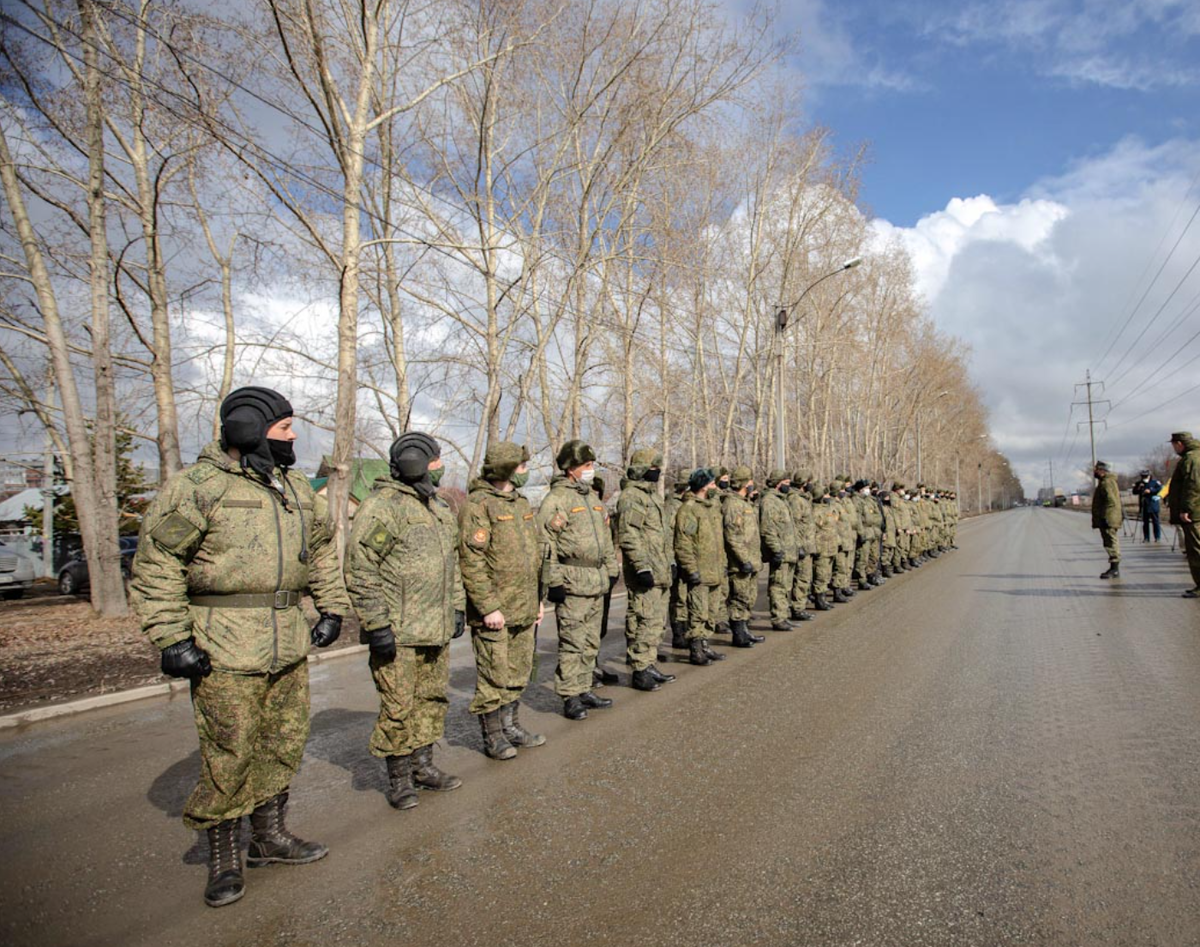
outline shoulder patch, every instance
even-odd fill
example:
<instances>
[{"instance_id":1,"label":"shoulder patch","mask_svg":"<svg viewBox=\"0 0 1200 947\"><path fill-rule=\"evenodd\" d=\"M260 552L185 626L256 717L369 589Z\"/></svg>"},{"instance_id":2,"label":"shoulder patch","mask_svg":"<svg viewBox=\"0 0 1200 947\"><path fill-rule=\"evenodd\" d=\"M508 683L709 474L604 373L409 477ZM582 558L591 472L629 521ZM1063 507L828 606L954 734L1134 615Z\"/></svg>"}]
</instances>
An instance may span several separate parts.
<instances>
[{"instance_id":1,"label":"shoulder patch","mask_svg":"<svg viewBox=\"0 0 1200 947\"><path fill-rule=\"evenodd\" d=\"M184 516L177 512L172 512L158 523L150 533L151 538L161 547L171 553L179 553L200 537L200 529Z\"/></svg>"},{"instance_id":2,"label":"shoulder patch","mask_svg":"<svg viewBox=\"0 0 1200 947\"><path fill-rule=\"evenodd\" d=\"M385 556L395 544L395 538L383 523L376 523L363 538L361 542L381 556Z\"/></svg>"},{"instance_id":3,"label":"shoulder patch","mask_svg":"<svg viewBox=\"0 0 1200 947\"><path fill-rule=\"evenodd\" d=\"M552 530L557 531L561 530L567 525L568 519L560 510L547 522L547 527Z\"/></svg>"},{"instance_id":4,"label":"shoulder patch","mask_svg":"<svg viewBox=\"0 0 1200 947\"><path fill-rule=\"evenodd\" d=\"M468 541L473 546L482 548L487 545L490 535L488 530L484 528L477 528L471 535Z\"/></svg>"},{"instance_id":5,"label":"shoulder patch","mask_svg":"<svg viewBox=\"0 0 1200 947\"><path fill-rule=\"evenodd\" d=\"M698 522L693 518L689 518L682 523L681 530L684 534L690 536L696 534L698 527Z\"/></svg>"},{"instance_id":6,"label":"shoulder patch","mask_svg":"<svg viewBox=\"0 0 1200 947\"><path fill-rule=\"evenodd\" d=\"M625 520L633 528L641 528L645 523L645 513L641 510L636 510L628 515Z\"/></svg>"},{"instance_id":7,"label":"shoulder patch","mask_svg":"<svg viewBox=\"0 0 1200 947\"><path fill-rule=\"evenodd\" d=\"M187 472L186 476L190 481L196 484L202 483L210 479L217 474L218 470L210 464L205 463L193 465Z\"/></svg>"}]
</instances>

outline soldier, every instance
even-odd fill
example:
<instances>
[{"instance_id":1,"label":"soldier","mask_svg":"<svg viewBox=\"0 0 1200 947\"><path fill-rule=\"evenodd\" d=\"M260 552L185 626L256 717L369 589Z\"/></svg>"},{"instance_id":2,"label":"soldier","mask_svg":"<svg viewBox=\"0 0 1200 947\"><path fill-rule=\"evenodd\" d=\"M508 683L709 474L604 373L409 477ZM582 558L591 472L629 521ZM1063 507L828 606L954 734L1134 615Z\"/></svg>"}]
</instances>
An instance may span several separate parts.
<instances>
[{"instance_id":1,"label":"soldier","mask_svg":"<svg viewBox=\"0 0 1200 947\"><path fill-rule=\"evenodd\" d=\"M676 516L688 492L688 479L682 476L674 485L670 496L666 498L664 505L667 533L667 551L671 566L671 583L669 599L669 620L672 637L671 648L686 650L689 646L687 636L688 617L687 612L687 586L679 572L674 547L675 524Z\"/></svg>"},{"instance_id":2,"label":"soldier","mask_svg":"<svg viewBox=\"0 0 1200 947\"><path fill-rule=\"evenodd\" d=\"M370 649L369 666L380 700L380 711L368 745L372 755L385 761L388 780L387 801L396 809L410 809L418 804L417 788L445 792L461 787L461 778L444 773L433 762L433 745L443 734L448 703L449 641L465 632L465 597L458 563L458 525L448 505L436 493L444 467L438 443L427 434L409 431L395 440L390 447L390 477L379 477L357 511L346 552L345 583Z\"/></svg>"},{"instance_id":3,"label":"soldier","mask_svg":"<svg viewBox=\"0 0 1200 947\"><path fill-rule=\"evenodd\" d=\"M288 475L295 462L291 404L278 392L257 386L234 390L220 406L221 437L204 448L196 464L167 481L144 516L131 587L133 603L147 637L161 650L161 669L169 676L189 679L202 762L200 782L184 805L183 820L188 827L208 833L209 871L205 902L216 908L240 899L244 892L240 845L241 816L249 814L252 832L247 865L306 864L326 856L327 847L294 837L284 825L289 785L301 762L309 730L308 649L333 644L350 609L323 499L316 497L305 477ZM310 631L299 602L304 591L310 591L321 618Z\"/></svg>"},{"instance_id":4,"label":"soldier","mask_svg":"<svg viewBox=\"0 0 1200 947\"><path fill-rule=\"evenodd\" d=\"M1185 553L1194 584L1193 588L1183 593L1184 598L1194 599L1200 597L1200 442L1188 432L1176 432L1171 435L1171 446L1179 457L1169 484L1168 503L1169 523L1180 528L1183 532Z\"/></svg>"},{"instance_id":5,"label":"soldier","mask_svg":"<svg viewBox=\"0 0 1200 947\"><path fill-rule=\"evenodd\" d=\"M874 573L873 550L877 550L880 536L881 515L876 501L871 495L869 482L863 479L854 482L852 501L855 506L859 526L855 557L854 576L859 590L871 590L876 585L869 579Z\"/></svg>"},{"instance_id":6,"label":"soldier","mask_svg":"<svg viewBox=\"0 0 1200 947\"><path fill-rule=\"evenodd\" d=\"M819 498L814 488L813 516L815 541L813 553L813 601L816 611L826 611L833 608L828 596L832 578L833 565L838 553L840 526L840 516L829 489L821 489Z\"/></svg>"},{"instance_id":7,"label":"soldier","mask_svg":"<svg viewBox=\"0 0 1200 947\"><path fill-rule=\"evenodd\" d=\"M715 627L710 604L717 594L717 588L724 579L726 568L719 502L712 492L715 488L715 472L710 468L697 468L688 478L688 492L676 515L674 548L678 570L687 588L687 638L690 662L695 665L706 666L725 657L709 648L708 637Z\"/></svg>"},{"instance_id":8,"label":"soldier","mask_svg":"<svg viewBox=\"0 0 1200 947\"><path fill-rule=\"evenodd\" d=\"M645 691L656 691L665 683L675 680L675 676L661 672L655 666L658 644L661 639L672 575L671 562L668 558L667 517L657 488L661 475L662 455L646 448L632 453L617 508L617 542L622 554L625 584L628 591L626 618L627 659L632 670L632 687Z\"/></svg>"},{"instance_id":9,"label":"soldier","mask_svg":"<svg viewBox=\"0 0 1200 947\"><path fill-rule=\"evenodd\" d=\"M606 508L597 501L591 487L595 474L595 452L581 440L569 440L559 451L555 461L560 473L553 478L550 491L539 510L538 521L548 545L543 581L547 590L547 600L554 604L559 641L555 691L563 700L563 715L572 720L586 720L588 709L612 707L612 699L599 697L592 691L593 673L599 648L605 599L617 577L617 564Z\"/></svg>"},{"instance_id":10,"label":"soldier","mask_svg":"<svg viewBox=\"0 0 1200 947\"><path fill-rule=\"evenodd\" d=\"M722 504L722 523L727 563L729 590L728 606L734 647L747 648L766 640L761 636L750 633L748 627L758 590L758 574L762 567L758 513L748 498L753 483L751 469L741 465L730 473L731 491Z\"/></svg>"},{"instance_id":11,"label":"soldier","mask_svg":"<svg viewBox=\"0 0 1200 947\"><path fill-rule=\"evenodd\" d=\"M540 575L545 548L528 502L518 490L528 481L528 449L510 442L498 442L487 449L479 477L472 481L459 520L459 558L477 671L476 690L468 710L479 717L487 756L504 761L516 757L518 748L541 746L545 738L524 730L519 721L519 700L531 677L537 625L542 619Z\"/></svg>"},{"instance_id":12,"label":"soldier","mask_svg":"<svg viewBox=\"0 0 1200 947\"><path fill-rule=\"evenodd\" d=\"M832 600L837 603L847 603L853 595L850 587L853 557L856 546L857 529L855 511L845 488L844 478L837 477L830 483L828 488L831 504L837 512L838 549L832 564L831 587L833 591Z\"/></svg>"},{"instance_id":13,"label":"soldier","mask_svg":"<svg viewBox=\"0 0 1200 947\"><path fill-rule=\"evenodd\" d=\"M763 498L760 509L760 529L762 545L770 568L768 583L768 595L773 631L790 631L793 627L789 620L794 569L799 548L795 526L787 499L791 486L790 476L782 468L770 471L767 480L768 489Z\"/></svg>"},{"instance_id":14,"label":"soldier","mask_svg":"<svg viewBox=\"0 0 1200 947\"><path fill-rule=\"evenodd\" d=\"M1097 479L1092 500L1092 528L1100 530L1103 545L1108 556L1109 568L1100 575L1101 579L1120 578L1119 566L1120 560L1119 534L1123 518L1123 513L1117 481L1115 476L1111 474L1109 464L1099 460L1094 467L1094 475Z\"/></svg>"},{"instance_id":15,"label":"soldier","mask_svg":"<svg viewBox=\"0 0 1200 947\"><path fill-rule=\"evenodd\" d=\"M899 535L897 519L892 501L892 495L889 491L881 490L878 497L882 519L881 532L880 565L880 571L884 581L893 575L893 565L896 560Z\"/></svg>"},{"instance_id":16,"label":"soldier","mask_svg":"<svg viewBox=\"0 0 1200 947\"><path fill-rule=\"evenodd\" d=\"M728 576L723 574L715 599L710 603L714 624L713 633L722 635L731 633L729 603L730 585ZM724 467L715 468L716 488L713 493L719 505L719 511L723 523L724 508L731 496L731 486L730 471Z\"/></svg>"},{"instance_id":17,"label":"soldier","mask_svg":"<svg viewBox=\"0 0 1200 947\"><path fill-rule=\"evenodd\" d=\"M797 560L794 571L789 613L790 620L808 622L814 616L806 610L812 586L812 571L813 559L811 554L815 543L811 490L811 476L807 471L797 470L792 474L791 487L786 497L795 528L797 539Z\"/></svg>"}]
</instances>

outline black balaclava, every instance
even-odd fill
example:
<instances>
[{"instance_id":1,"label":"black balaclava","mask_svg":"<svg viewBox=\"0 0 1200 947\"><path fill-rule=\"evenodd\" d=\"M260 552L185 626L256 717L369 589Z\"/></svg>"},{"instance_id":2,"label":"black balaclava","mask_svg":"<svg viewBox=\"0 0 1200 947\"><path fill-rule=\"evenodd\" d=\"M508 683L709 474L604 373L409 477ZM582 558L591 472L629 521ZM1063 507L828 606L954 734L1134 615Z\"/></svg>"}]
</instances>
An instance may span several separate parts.
<instances>
[{"instance_id":1,"label":"black balaclava","mask_svg":"<svg viewBox=\"0 0 1200 947\"><path fill-rule=\"evenodd\" d=\"M427 434L418 432L406 432L394 441L390 449L390 469L394 478L406 484L413 486L421 496L427 499L436 494L436 488L431 479L428 467L431 462L440 456L440 447L436 440Z\"/></svg>"},{"instance_id":2,"label":"black balaclava","mask_svg":"<svg viewBox=\"0 0 1200 947\"><path fill-rule=\"evenodd\" d=\"M287 468L294 464L295 458L292 442L267 438L267 431L275 423L294 414L292 406L284 396L274 390L262 387L248 386L233 391L223 401L220 409L221 431L220 443L223 449L238 448L241 466L253 470L269 481L275 466Z\"/></svg>"}]
</instances>

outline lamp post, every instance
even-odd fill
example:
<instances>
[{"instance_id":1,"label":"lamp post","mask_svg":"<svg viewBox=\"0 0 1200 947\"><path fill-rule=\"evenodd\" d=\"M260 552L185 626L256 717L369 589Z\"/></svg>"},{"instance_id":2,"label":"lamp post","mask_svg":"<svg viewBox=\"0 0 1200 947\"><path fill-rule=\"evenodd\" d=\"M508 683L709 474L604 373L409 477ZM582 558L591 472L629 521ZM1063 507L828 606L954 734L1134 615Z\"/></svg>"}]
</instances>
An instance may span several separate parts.
<instances>
[{"instance_id":1,"label":"lamp post","mask_svg":"<svg viewBox=\"0 0 1200 947\"><path fill-rule=\"evenodd\" d=\"M791 304L780 307L777 314L775 339L776 347L776 384L777 388L776 423L776 443L775 448L776 466L781 469L786 469L785 452L785 397L783 377L784 360L783 333L788 324L790 311L800 304L811 290L827 279L842 272L856 267L862 263L862 258L857 256L847 260L837 269L826 274L806 287L799 297Z\"/></svg>"},{"instance_id":2,"label":"lamp post","mask_svg":"<svg viewBox=\"0 0 1200 947\"><path fill-rule=\"evenodd\" d=\"M977 510L980 515L983 511L982 496L982 463L980 462L977 466Z\"/></svg>"},{"instance_id":3,"label":"lamp post","mask_svg":"<svg viewBox=\"0 0 1200 947\"><path fill-rule=\"evenodd\" d=\"M915 414L916 430L916 476L918 484L923 482L922 469L921 414L919 400ZM951 395L949 390L943 390L935 396L935 400Z\"/></svg>"}]
</instances>

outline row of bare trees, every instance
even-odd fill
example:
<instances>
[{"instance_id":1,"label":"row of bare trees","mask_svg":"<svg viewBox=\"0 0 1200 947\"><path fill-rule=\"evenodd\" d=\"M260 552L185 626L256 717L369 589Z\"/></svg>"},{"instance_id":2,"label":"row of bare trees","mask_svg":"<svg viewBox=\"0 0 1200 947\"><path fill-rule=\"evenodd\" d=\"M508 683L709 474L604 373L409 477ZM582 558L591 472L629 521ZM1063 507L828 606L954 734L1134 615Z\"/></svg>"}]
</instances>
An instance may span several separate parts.
<instances>
[{"instance_id":1,"label":"row of bare trees","mask_svg":"<svg viewBox=\"0 0 1200 947\"><path fill-rule=\"evenodd\" d=\"M905 254L879 242L857 203L857 155L836 155L825 129L804 130L798 95L779 81L772 19L760 11L732 24L712 0L258 0L245 11L162 0L22 0L6 7L2 22L0 168L7 210L0 219L0 386L8 403L36 414L65 460L79 512L96 608L110 614L124 609L116 541L113 441L120 416L156 455L162 477L175 472L213 430L214 405L237 383L275 384L331 445L333 525L343 537L353 457L376 451L407 426L437 431L464 470L476 468L490 439L525 440L544 466L562 439L584 436L617 465L639 444L661 445L670 466L739 462L770 467L777 384L783 384L789 459L818 472L939 479L1004 461L986 445L986 415L967 375L967 353L928 322ZM801 296L785 333L777 332L776 312ZM864 264L805 291L854 255ZM776 379L776 346L783 345L783 379Z\"/></svg>"}]
</instances>

